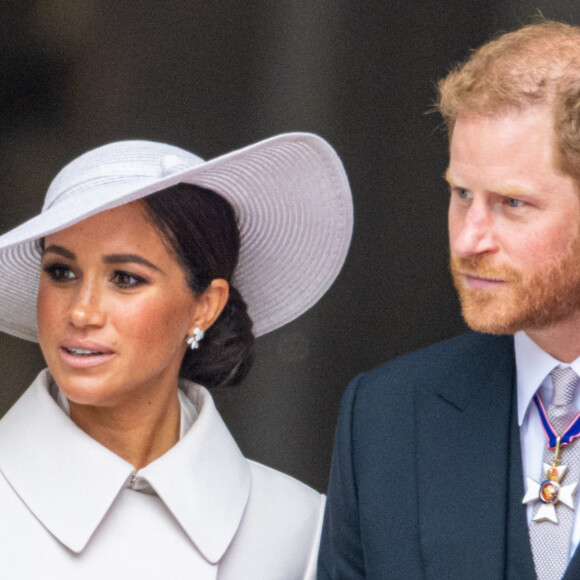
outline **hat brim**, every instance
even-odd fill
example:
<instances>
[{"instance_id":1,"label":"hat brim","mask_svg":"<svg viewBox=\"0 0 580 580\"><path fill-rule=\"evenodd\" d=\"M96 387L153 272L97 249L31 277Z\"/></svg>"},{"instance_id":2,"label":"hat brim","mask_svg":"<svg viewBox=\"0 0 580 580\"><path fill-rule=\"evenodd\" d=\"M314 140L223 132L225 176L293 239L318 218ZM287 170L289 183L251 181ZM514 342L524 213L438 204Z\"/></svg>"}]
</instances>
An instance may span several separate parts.
<instances>
[{"instance_id":1,"label":"hat brim","mask_svg":"<svg viewBox=\"0 0 580 580\"><path fill-rule=\"evenodd\" d=\"M0 330L23 339L37 342L36 305L41 256L36 240L71 226L95 214L134 201L181 182L191 183L215 191L229 201L235 210L241 237L240 257L233 281L247 303L256 337L267 333L295 319L318 301L334 281L344 263L352 235L353 217L352 201L347 177L339 157L328 143L316 135L304 133L290 133L274 137L167 176L148 178L137 186L133 183L111 185L89 201L72 198L57 204L0 237Z\"/></svg>"}]
</instances>

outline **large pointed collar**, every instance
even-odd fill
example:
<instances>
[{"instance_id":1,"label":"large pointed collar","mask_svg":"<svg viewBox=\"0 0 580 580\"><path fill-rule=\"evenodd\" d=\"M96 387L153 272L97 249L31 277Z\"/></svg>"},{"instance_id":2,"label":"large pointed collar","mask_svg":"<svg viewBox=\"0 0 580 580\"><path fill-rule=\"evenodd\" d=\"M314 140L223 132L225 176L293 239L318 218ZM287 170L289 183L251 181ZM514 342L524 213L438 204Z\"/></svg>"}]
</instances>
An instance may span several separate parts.
<instances>
[{"instance_id":1,"label":"large pointed collar","mask_svg":"<svg viewBox=\"0 0 580 580\"><path fill-rule=\"evenodd\" d=\"M51 378L47 371L43 371L0 422L0 469L19 497L42 524L65 545L75 552L81 552L133 471L132 466L92 439L76 426L54 401L49 392Z\"/></svg>"},{"instance_id":2,"label":"large pointed collar","mask_svg":"<svg viewBox=\"0 0 580 580\"><path fill-rule=\"evenodd\" d=\"M180 381L180 387L197 409L198 416L193 425L179 443L161 457L139 472L140 477L145 477L179 522L185 531L206 559L214 564L221 558L231 542L238 528L249 497L251 482L249 466L216 409L209 392L199 385L186 381Z\"/></svg>"},{"instance_id":3,"label":"large pointed collar","mask_svg":"<svg viewBox=\"0 0 580 580\"><path fill-rule=\"evenodd\" d=\"M40 522L67 547L78 553L83 550L133 472L131 465L92 439L75 425L50 395L50 375L44 370L25 393L0 422L0 470L21 499ZM140 476L146 478L201 553L212 563L219 560L231 542L239 525L249 496L250 484L249 467L218 413L208 392L201 386L185 382L182 387L198 411L198 418L183 439L163 456L139 472Z\"/></svg>"}]
</instances>

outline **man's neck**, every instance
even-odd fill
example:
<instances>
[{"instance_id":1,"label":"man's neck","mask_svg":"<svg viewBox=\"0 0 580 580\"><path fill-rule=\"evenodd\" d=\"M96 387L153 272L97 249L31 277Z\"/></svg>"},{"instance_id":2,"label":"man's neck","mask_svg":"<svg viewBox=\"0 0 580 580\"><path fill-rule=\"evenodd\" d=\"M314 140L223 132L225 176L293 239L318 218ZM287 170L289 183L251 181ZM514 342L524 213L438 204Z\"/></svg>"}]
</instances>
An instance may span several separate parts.
<instances>
[{"instance_id":1,"label":"man's neck","mask_svg":"<svg viewBox=\"0 0 580 580\"><path fill-rule=\"evenodd\" d=\"M531 339L546 352L555 358L565 363L569 363L580 357L580 310L573 315L562 321L541 329L527 329L526 332Z\"/></svg>"}]
</instances>

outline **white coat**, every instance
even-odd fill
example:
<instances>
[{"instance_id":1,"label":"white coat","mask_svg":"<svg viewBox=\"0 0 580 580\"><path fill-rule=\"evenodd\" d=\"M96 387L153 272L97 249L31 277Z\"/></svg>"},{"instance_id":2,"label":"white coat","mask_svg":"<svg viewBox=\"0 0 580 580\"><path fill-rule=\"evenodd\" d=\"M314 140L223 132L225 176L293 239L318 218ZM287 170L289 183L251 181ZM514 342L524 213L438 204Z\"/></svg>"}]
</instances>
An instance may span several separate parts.
<instances>
[{"instance_id":1,"label":"white coat","mask_svg":"<svg viewBox=\"0 0 580 580\"><path fill-rule=\"evenodd\" d=\"M283 580L314 579L325 497L293 478L244 458L218 413L209 392L201 386L185 381L179 384L199 414L192 426L172 449L140 471L137 479L151 489L149 493L130 488L134 467L79 430L50 394L51 376L44 370L0 422L0 578L10 580L77 580L108 579Z\"/></svg>"}]
</instances>

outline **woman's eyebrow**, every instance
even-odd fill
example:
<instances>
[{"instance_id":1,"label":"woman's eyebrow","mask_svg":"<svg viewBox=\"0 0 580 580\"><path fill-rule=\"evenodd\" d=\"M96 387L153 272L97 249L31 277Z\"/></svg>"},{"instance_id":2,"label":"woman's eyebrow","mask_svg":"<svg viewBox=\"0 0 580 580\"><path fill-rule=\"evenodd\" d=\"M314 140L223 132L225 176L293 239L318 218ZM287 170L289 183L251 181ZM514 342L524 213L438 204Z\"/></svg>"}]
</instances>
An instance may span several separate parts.
<instances>
[{"instance_id":1,"label":"woman's eyebrow","mask_svg":"<svg viewBox=\"0 0 580 580\"><path fill-rule=\"evenodd\" d=\"M103 262L107 264L117 264L136 263L144 265L150 268L162 273L163 271L157 266L141 256L134 254L111 254L103 257Z\"/></svg>"},{"instance_id":2,"label":"woman's eyebrow","mask_svg":"<svg viewBox=\"0 0 580 580\"><path fill-rule=\"evenodd\" d=\"M109 255L105 255L102 260L104 264L117 264L138 263L146 266L163 274L163 270L145 258L136 254L111 254ZM71 260L76 260L77 258L75 253L59 245L51 245L43 250L43 256L48 253L53 253Z\"/></svg>"},{"instance_id":3,"label":"woman's eyebrow","mask_svg":"<svg viewBox=\"0 0 580 580\"><path fill-rule=\"evenodd\" d=\"M61 246L57 245L51 245L43 250L42 254L43 256L47 253L54 253L61 256L71 260L76 260L76 255L71 251Z\"/></svg>"}]
</instances>

